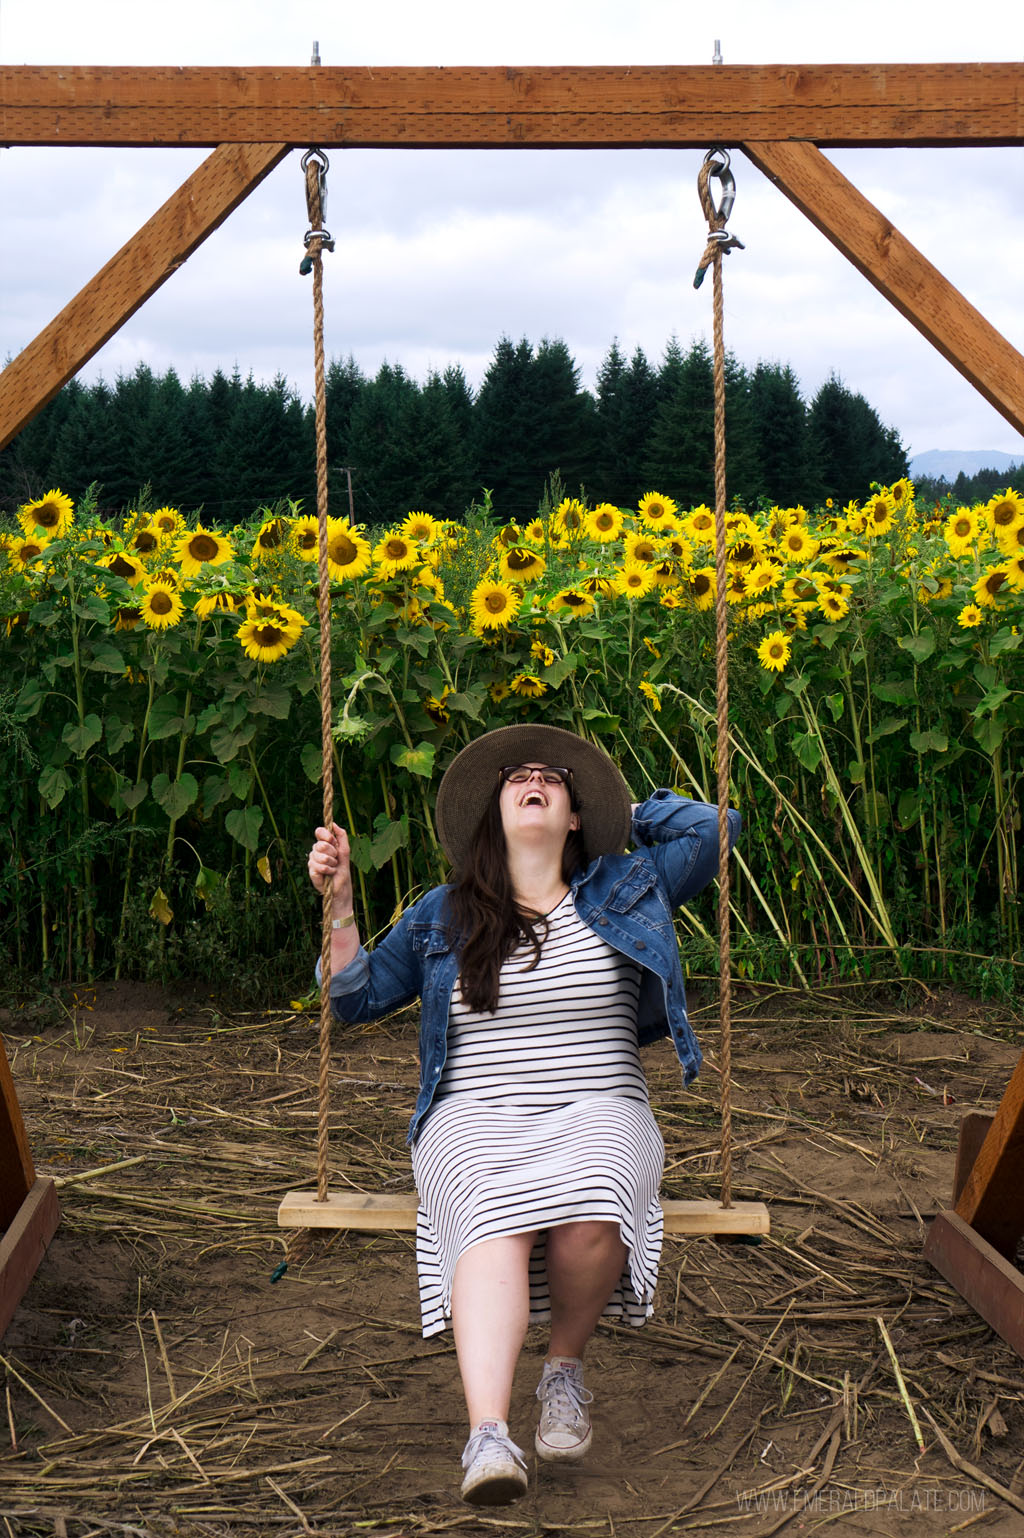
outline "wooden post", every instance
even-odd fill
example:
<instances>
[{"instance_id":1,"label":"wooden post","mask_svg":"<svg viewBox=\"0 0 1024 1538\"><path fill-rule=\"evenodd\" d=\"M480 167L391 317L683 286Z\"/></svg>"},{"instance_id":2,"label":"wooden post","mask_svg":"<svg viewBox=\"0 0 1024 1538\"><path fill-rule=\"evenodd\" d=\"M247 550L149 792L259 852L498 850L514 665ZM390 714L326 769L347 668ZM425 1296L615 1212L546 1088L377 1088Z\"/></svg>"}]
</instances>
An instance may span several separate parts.
<instances>
[{"instance_id":1,"label":"wooden post","mask_svg":"<svg viewBox=\"0 0 1024 1538\"><path fill-rule=\"evenodd\" d=\"M4 1332L35 1273L59 1221L59 1209L53 1179L36 1177L23 1119L3 1043L0 1038L0 1231L6 1230L0 1240L0 1338Z\"/></svg>"}]
</instances>

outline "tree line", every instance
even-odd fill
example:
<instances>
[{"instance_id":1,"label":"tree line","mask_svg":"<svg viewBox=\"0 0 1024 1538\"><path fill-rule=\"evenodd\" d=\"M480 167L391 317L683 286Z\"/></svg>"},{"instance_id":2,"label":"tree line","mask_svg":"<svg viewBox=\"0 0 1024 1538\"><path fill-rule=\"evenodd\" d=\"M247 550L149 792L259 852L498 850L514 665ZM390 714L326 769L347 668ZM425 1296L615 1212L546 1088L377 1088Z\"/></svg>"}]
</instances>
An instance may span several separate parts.
<instances>
[{"instance_id":1,"label":"tree line","mask_svg":"<svg viewBox=\"0 0 1024 1538\"><path fill-rule=\"evenodd\" d=\"M554 471L568 492L627 506L653 488L688 506L714 500L713 361L706 343L698 338L685 351L673 337L656 366L638 346L628 359L613 341L600 367L593 392L581 386L579 369L564 340L517 341L502 337L480 386L474 391L457 363L419 383L400 366L384 362L372 379L352 359L331 361L326 378L330 502L337 515L352 507L357 521L380 526L413 509L455 518L488 488L500 517L532 517ZM93 483L100 487L99 507L114 513L135 503L145 482L160 502L201 511L211 521L227 525L285 497L315 508L314 414L281 375L268 384L221 371L183 384L173 369L159 376L142 363L112 384L71 381L0 454L0 507L9 511L56 485L76 499ZM872 481L890 482L907 471L907 456L896 430L883 424L874 408L833 374L808 403L790 366L766 361L749 370L730 355L725 364L728 496L750 505L762 498L785 505L864 497Z\"/></svg>"},{"instance_id":2,"label":"tree line","mask_svg":"<svg viewBox=\"0 0 1024 1538\"><path fill-rule=\"evenodd\" d=\"M938 502L949 496L959 505L971 506L980 502L986 502L997 492L1009 486L1018 487L1024 479L1024 464L1012 463L1005 469L983 468L971 475L961 470L951 482L945 477L918 477L915 483L918 499L923 502L933 501Z\"/></svg>"}]
</instances>

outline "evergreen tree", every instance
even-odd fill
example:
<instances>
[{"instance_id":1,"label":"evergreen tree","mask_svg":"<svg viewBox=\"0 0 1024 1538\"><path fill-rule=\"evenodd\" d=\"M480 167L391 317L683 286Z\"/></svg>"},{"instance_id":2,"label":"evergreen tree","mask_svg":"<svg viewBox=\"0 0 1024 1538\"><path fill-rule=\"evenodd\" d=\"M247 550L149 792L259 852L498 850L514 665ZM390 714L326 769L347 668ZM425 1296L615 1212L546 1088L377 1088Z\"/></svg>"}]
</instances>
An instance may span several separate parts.
<instances>
[{"instance_id":1,"label":"evergreen tree","mask_svg":"<svg viewBox=\"0 0 1024 1538\"><path fill-rule=\"evenodd\" d=\"M801 396L797 379L790 366L773 363L759 362L750 378L749 389L752 428L756 452L752 496L766 498L782 506L795 506L808 498L808 440L807 409Z\"/></svg>"},{"instance_id":2,"label":"evergreen tree","mask_svg":"<svg viewBox=\"0 0 1024 1538\"><path fill-rule=\"evenodd\" d=\"M695 340L684 358L673 340L666 351L666 365L659 380L660 401L656 410L646 454L644 469L648 489L657 489L686 507L714 500L713 362L706 343L701 339Z\"/></svg>"},{"instance_id":3,"label":"evergreen tree","mask_svg":"<svg viewBox=\"0 0 1024 1538\"><path fill-rule=\"evenodd\" d=\"M534 350L525 337L514 345L508 336L502 336L478 393L475 408L473 449L478 473L483 485L492 491L494 504L503 519L515 516L531 517L536 510L549 466L538 473L532 454L533 413L530 398L530 377Z\"/></svg>"},{"instance_id":4,"label":"evergreen tree","mask_svg":"<svg viewBox=\"0 0 1024 1538\"><path fill-rule=\"evenodd\" d=\"M871 481L889 483L907 473L907 455L895 430L883 426L879 417L863 396L850 392L833 373L819 390L810 408L809 425L813 477L817 482L810 494L822 499L830 497L841 506L852 498L861 499L868 495Z\"/></svg>"},{"instance_id":5,"label":"evergreen tree","mask_svg":"<svg viewBox=\"0 0 1024 1538\"><path fill-rule=\"evenodd\" d=\"M353 471L357 519L375 527L387 526L421 504L416 500L424 480L421 446L418 440L419 414L418 408L419 388L400 365L383 364L375 379L362 390L351 412L349 458Z\"/></svg>"}]
</instances>

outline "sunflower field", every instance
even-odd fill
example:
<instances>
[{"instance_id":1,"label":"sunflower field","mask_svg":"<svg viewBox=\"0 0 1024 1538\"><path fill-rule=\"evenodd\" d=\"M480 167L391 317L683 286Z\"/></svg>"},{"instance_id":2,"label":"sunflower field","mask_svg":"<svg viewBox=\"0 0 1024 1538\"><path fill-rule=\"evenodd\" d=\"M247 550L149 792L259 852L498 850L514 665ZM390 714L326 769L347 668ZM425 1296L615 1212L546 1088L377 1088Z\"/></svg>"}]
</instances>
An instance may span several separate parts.
<instances>
[{"instance_id":1,"label":"sunflower field","mask_svg":"<svg viewBox=\"0 0 1024 1538\"><path fill-rule=\"evenodd\" d=\"M244 990L307 977L320 911L305 878L305 858L320 811L320 721L315 518L284 502L233 528L211 528L171 507L138 506L113 524L55 490L25 505L0 540L0 714L8 856L0 873L0 942L9 970L71 980L95 976L190 977ZM840 976L940 976L1011 989L1024 977L1019 904L1024 660L1024 498L1011 488L978 506L919 506L906 479L843 506L734 508L728 518L733 803L745 814L733 892L735 965L740 974L815 983ZM591 736L616 757L637 800L659 783L714 799L714 517L706 505L683 509L653 491L633 510L554 494L526 526L501 522L488 497L456 522L413 512L373 532L339 517L329 520L336 818L351 831L364 933L378 933L445 870L431 827L433 789L454 752L488 727L539 718ZM690 967L714 969L713 908L708 899L680 916L680 937Z\"/></svg>"}]
</instances>

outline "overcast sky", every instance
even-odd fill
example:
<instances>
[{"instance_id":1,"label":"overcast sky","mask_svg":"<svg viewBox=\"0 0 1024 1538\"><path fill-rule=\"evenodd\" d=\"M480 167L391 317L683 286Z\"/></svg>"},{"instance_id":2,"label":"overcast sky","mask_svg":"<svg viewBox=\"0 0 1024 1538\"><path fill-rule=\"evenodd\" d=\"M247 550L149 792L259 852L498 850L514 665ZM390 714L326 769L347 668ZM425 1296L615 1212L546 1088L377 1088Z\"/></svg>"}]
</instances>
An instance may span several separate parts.
<instances>
[{"instance_id":1,"label":"overcast sky","mask_svg":"<svg viewBox=\"0 0 1024 1538\"><path fill-rule=\"evenodd\" d=\"M589 387L613 337L627 354L640 344L655 363L672 333L684 344L711 331L711 284L695 293L691 281L707 233L696 194L699 151L333 151L326 220L339 245L324 261L328 355L353 356L370 376L385 358L420 378L457 360L478 385L500 335L565 338ZM1024 7L1016 0L975 0L969 7L910 0L864 0L855 8L827 8L817 0L631 0L521 0L499 7L461 0L302 7L279 0L179 0L161 7L126 0L0 0L0 62L11 64L307 65L315 36L325 65L710 64L716 36L727 64L1021 60L1024 55ZM737 197L730 228L747 246L725 262L726 344L749 367L762 359L792 363L808 400L832 371L868 398L913 454L934 448L1003 450L1024 458L1023 440L739 153L734 154ZM82 377L112 379L144 360L158 373L173 365L183 379L235 367L266 380L281 372L308 398L312 373L310 284L297 275L307 217L298 155L294 152L88 364ZM206 157L204 150L0 150L0 359L25 345ZM1024 352L1024 149L829 151L838 166L1016 347Z\"/></svg>"}]
</instances>

